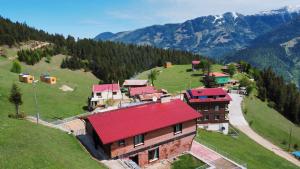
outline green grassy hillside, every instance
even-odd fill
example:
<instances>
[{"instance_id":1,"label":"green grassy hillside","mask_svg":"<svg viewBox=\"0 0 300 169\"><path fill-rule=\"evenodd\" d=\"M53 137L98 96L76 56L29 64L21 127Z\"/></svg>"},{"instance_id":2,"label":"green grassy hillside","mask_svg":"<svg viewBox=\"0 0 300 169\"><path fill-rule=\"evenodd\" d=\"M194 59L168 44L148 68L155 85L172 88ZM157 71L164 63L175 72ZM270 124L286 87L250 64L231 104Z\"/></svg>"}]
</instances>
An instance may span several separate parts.
<instances>
[{"instance_id":1,"label":"green grassy hillside","mask_svg":"<svg viewBox=\"0 0 300 169\"><path fill-rule=\"evenodd\" d=\"M0 56L0 134L0 168L20 168L25 169L56 168L67 169L72 168L76 169L87 168L105 168L103 165L92 159L90 156L79 143L74 136L65 133L58 130L35 124L25 120L19 120L8 118L8 114L14 112L14 107L8 102L9 92L13 82L17 83L23 94L23 104L20 109L27 114L35 114L33 88L32 84L27 84L18 82L18 75L9 71L17 49L7 49L8 58ZM42 83L38 83L37 88L37 92L39 104L39 108L42 118L48 120L53 120L57 117L68 117L82 112L82 106L86 104L86 99L90 93L90 88L93 83L97 83L97 79L91 74L80 71L63 70L59 68L60 62L64 56L54 56L50 65L42 61L34 66L30 66L22 64L23 71L34 74L38 78L41 73L48 72L52 75L57 76L59 82L55 85L49 85ZM63 92L58 88L62 85L67 85L75 89L73 92Z\"/></svg>"},{"instance_id":2,"label":"green grassy hillside","mask_svg":"<svg viewBox=\"0 0 300 169\"><path fill-rule=\"evenodd\" d=\"M168 68L164 68L158 67L160 68L154 68L161 71L157 79L154 83L155 86L159 88L163 88L167 90L172 93L176 93L186 89L189 88L193 88L198 87L203 85L201 81L202 77L202 72L201 70L197 71L193 71L191 70L191 66L190 64L188 65L173 65L172 67ZM148 73L149 75L150 70L144 72L139 74L136 78L139 79L147 79ZM212 67L212 71L221 71L221 65L213 65Z\"/></svg>"},{"instance_id":3,"label":"green grassy hillside","mask_svg":"<svg viewBox=\"0 0 300 169\"><path fill-rule=\"evenodd\" d=\"M53 57L50 65L43 60L33 66L22 64L22 68L23 72L27 72L34 75L39 81L39 76L43 73L49 73L52 75L57 77L57 84L53 85L49 85L38 81L37 88L38 108L42 119L52 121L56 119L68 117L79 114L85 111L81 108L87 104L87 99L91 92L91 88L92 84L98 83L98 79L88 72L79 71L73 71L66 69L60 69L60 63L65 56L59 55ZM18 74L10 72L12 60L2 58L0 61L0 98L1 100L1 95L9 93L12 83L15 82L21 89L23 96L23 104L21 107L21 111L33 115L35 114L35 106L33 89L33 85L22 83L18 81ZM0 103L3 113L13 113L13 106L8 102L7 98L3 98ZM75 90L71 92L65 92L58 88L65 84Z\"/></svg>"},{"instance_id":4,"label":"green grassy hillside","mask_svg":"<svg viewBox=\"0 0 300 169\"><path fill-rule=\"evenodd\" d=\"M196 140L210 147L216 149L220 153L238 162L245 162L248 169L295 169L298 167L291 163L274 154L274 153L266 149L255 142L241 132L237 138L232 138L234 137L224 135L220 133L204 131L205 130L198 130L198 134Z\"/></svg>"},{"instance_id":5,"label":"green grassy hillside","mask_svg":"<svg viewBox=\"0 0 300 169\"><path fill-rule=\"evenodd\" d=\"M251 123L251 127L257 132L275 144L286 150L288 149L288 146L290 130L292 129L291 147L293 151L293 145L296 144L298 145L298 151L300 148L300 127L295 125L284 117L278 112L272 108L268 107L267 103L260 100L253 95L245 98L244 103L244 110L246 110L245 116L248 122Z\"/></svg>"},{"instance_id":6,"label":"green grassy hillside","mask_svg":"<svg viewBox=\"0 0 300 169\"><path fill-rule=\"evenodd\" d=\"M6 117L7 115L1 111L0 116L0 168L7 169L19 168L22 169L39 169L43 168L60 169L82 169L105 168L103 165L92 159L88 153L81 146L74 136L62 132L56 129L54 129L35 124L25 120L10 119Z\"/></svg>"}]
</instances>

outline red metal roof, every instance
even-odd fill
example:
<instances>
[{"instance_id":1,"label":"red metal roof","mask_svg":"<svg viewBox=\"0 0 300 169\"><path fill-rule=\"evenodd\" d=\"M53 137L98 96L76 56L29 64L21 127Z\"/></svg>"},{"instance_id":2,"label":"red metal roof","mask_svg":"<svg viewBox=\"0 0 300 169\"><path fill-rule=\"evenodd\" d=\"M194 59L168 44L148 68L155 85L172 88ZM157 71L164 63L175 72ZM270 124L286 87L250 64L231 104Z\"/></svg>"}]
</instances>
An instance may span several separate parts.
<instances>
[{"instance_id":1,"label":"red metal roof","mask_svg":"<svg viewBox=\"0 0 300 169\"><path fill-rule=\"evenodd\" d=\"M224 102L224 101L228 102L232 100L231 98L225 90L221 88L203 88L201 89L192 89L186 92L186 95L189 100L189 102ZM204 96L218 96L214 98L204 98ZM219 97L221 96L226 96L224 97ZM198 98L201 97L203 98Z\"/></svg>"},{"instance_id":2,"label":"red metal roof","mask_svg":"<svg viewBox=\"0 0 300 169\"><path fill-rule=\"evenodd\" d=\"M200 64L200 61L195 60L191 62L193 63L191 64L195 65Z\"/></svg>"},{"instance_id":3,"label":"red metal roof","mask_svg":"<svg viewBox=\"0 0 300 169\"><path fill-rule=\"evenodd\" d=\"M204 88L200 89L191 89L190 91L193 97L194 96L211 96L226 95L227 93L224 89L220 88Z\"/></svg>"},{"instance_id":4,"label":"red metal roof","mask_svg":"<svg viewBox=\"0 0 300 169\"><path fill-rule=\"evenodd\" d=\"M113 142L140 134L146 133L152 131L180 123L198 118L203 115L200 114L184 102L180 100L173 100L166 103L153 103L130 107L92 115L87 118L90 122L104 145Z\"/></svg>"},{"instance_id":5,"label":"red metal roof","mask_svg":"<svg viewBox=\"0 0 300 169\"><path fill-rule=\"evenodd\" d=\"M152 86L146 86L144 87L140 87L130 88L129 92L130 94L130 96L134 96L144 94L150 94L155 93L158 91Z\"/></svg>"},{"instance_id":6,"label":"red metal roof","mask_svg":"<svg viewBox=\"0 0 300 169\"><path fill-rule=\"evenodd\" d=\"M120 90L120 88L119 84L103 84L99 85L93 85L93 92L97 92L110 91L115 91L113 92Z\"/></svg>"},{"instance_id":7,"label":"red metal roof","mask_svg":"<svg viewBox=\"0 0 300 169\"><path fill-rule=\"evenodd\" d=\"M222 77L228 77L229 75L223 73L217 72L212 72L214 73L210 73L209 76Z\"/></svg>"}]
</instances>

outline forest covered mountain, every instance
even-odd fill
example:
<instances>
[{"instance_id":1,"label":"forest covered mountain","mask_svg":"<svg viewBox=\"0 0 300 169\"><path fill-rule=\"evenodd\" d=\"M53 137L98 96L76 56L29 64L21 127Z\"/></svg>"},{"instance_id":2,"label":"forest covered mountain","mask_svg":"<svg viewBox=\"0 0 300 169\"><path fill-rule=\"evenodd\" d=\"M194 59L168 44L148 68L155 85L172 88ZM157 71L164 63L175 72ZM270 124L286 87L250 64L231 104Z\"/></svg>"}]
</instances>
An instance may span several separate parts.
<instances>
[{"instance_id":1,"label":"forest covered mountain","mask_svg":"<svg viewBox=\"0 0 300 169\"><path fill-rule=\"evenodd\" d=\"M71 36L65 37L57 34L53 35L41 30L30 27L23 23L13 22L0 16L0 45L6 45L11 46L16 45L21 42L25 42L29 40L46 41L52 43L54 47L52 53L60 53L70 56L63 61L61 66L64 68L77 69L84 69L91 72L103 82L108 83L120 81L121 82L125 79L130 78L138 73L152 68L156 66L162 66L164 62L169 61L175 64L185 64L190 63L194 59L204 58L195 54L184 51L168 50L147 46L125 45L127 44L112 42L97 42L92 39L79 39L75 42L75 38ZM34 64L41 59L41 53L33 52L35 53L23 51L17 54L22 54L22 57L19 56L19 60L27 63Z\"/></svg>"},{"instance_id":2,"label":"forest covered mountain","mask_svg":"<svg viewBox=\"0 0 300 169\"><path fill-rule=\"evenodd\" d=\"M270 67L276 72L284 77L285 79L294 81L298 86L300 83L300 17L299 17L267 33L260 36L251 42L250 46L247 48L239 51L234 54L229 55L225 57L225 61L235 61L244 60L259 68L266 68Z\"/></svg>"},{"instance_id":3,"label":"forest covered mountain","mask_svg":"<svg viewBox=\"0 0 300 169\"><path fill-rule=\"evenodd\" d=\"M135 30L116 33L106 32L100 34L95 37L95 40L124 42L125 43L143 45L149 45L166 49L175 49L189 51L194 53L198 53L212 57L225 55L223 54L242 49L246 47L255 39L259 36L268 32L281 25L289 22L299 16L300 16L300 8L285 7L277 10L266 11L253 15L244 15L233 12L224 13L223 15L218 15L212 16L212 15L200 17L181 23L175 24L155 25Z\"/></svg>"}]
</instances>

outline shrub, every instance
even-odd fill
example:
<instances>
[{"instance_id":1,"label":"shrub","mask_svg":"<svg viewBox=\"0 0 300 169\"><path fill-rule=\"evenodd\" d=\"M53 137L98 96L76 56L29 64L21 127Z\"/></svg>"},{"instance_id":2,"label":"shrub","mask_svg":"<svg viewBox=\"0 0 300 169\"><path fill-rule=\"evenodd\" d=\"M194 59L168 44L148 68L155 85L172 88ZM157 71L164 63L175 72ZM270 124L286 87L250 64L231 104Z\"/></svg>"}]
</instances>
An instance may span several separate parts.
<instances>
[{"instance_id":1,"label":"shrub","mask_svg":"<svg viewBox=\"0 0 300 169\"><path fill-rule=\"evenodd\" d=\"M51 59L52 59L50 55L47 55L46 58L45 62L47 63L51 63Z\"/></svg>"},{"instance_id":2,"label":"shrub","mask_svg":"<svg viewBox=\"0 0 300 169\"><path fill-rule=\"evenodd\" d=\"M252 126L253 122L252 120L250 121L249 122L249 126Z\"/></svg>"},{"instance_id":3,"label":"shrub","mask_svg":"<svg viewBox=\"0 0 300 169\"><path fill-rule=\"evenodd\" d=\"M24 119L26 116L26 114L22 112L22 113L17 114L13 113L9 114L8 116L9 118L20 119Z\"/></svg>"},{"instance_id":4,"label":"shrub","mask_svg":"<svg viewBox=\"0 0 300 169\"><path fill-rule=\"evenodd\" d=\"M247 115L247 108L244 108L243 111L244 114Z\"/></svg>"},{"instance_id":5,"label":"shrub","mask_svg":"<svg viewBox=\"0 0 300 169\"><path fill-rule=\"evenodd\" d=\"M281 144L286 145L287 143L286 139L285 141L284 139L281 143Z\"/></svg>"},{"instance_id":6,"label":"shrub","mask_svg":"<svg viewBox=\"0 0 300 169\"><path fill-rule=\"evenodd\" d=\"M10 71L16 73L21 73L21 69L22 70L20 62L19 63L16 59L13 63L13 64Z\"/></svg>"},{"instance_id":7,"label":"shrub","mask_svg":"<svg viewBox=\"0 0 300 169\"><path fill-rule=\"evenodd\" d=\"M274 103L276 102L270 101L269 100L268 105L270 108L275 108L276 104Z\"/></svg>"},{"instance_id":8,"label":"shrub","mask_svg":"<svg viewBox=\"0 0 300 169\"><path fill-rule=\"evenodd\" d=\"M298 148L298 144L295 143L293 146L293 147L296 151Z\"/></svg>"}]
</instances>

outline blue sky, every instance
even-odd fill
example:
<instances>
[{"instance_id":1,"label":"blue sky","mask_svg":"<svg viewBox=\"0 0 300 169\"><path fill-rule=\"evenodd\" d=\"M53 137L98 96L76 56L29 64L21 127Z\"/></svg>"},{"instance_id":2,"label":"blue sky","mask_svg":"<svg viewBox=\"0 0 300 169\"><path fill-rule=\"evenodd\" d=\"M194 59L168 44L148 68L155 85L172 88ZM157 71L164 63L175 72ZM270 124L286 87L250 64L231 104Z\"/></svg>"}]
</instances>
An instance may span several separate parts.
<instances>
[{"instance_id":1,"label":"blue sky","mask_svg":"<svg viewBox=\"0 0 300 169\"><path fill-rule=\"evenodd\" d=\"M175 23L180 22L200 16L212 14L221 14L228 11L235 11L244 14L252 14L264 10L276 9L288 5L300 5L300 0L0 0L0 15L14 21L25 22L29 25L39 29L42 29L51 33L57 33L67 35L69 34L76 37L85 38L83 37L92 38L99 33L107 31L115 32L135 29L155 24Z\"/></svg>"}]
</instances>

